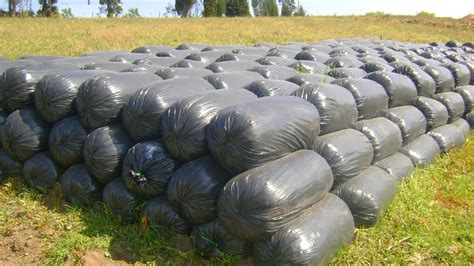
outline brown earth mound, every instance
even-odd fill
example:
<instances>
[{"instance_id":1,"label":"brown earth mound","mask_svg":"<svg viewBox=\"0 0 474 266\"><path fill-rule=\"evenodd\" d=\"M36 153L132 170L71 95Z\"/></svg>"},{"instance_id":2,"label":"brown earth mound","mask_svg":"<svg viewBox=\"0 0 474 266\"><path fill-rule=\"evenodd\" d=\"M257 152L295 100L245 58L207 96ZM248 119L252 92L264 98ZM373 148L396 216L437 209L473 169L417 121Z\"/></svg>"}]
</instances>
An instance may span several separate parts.
<instances>
[{"instance_id":1,"label":"brown earth mound","mask_svg":"<svg viewBox=\"0 0 474 266\"><path fill-rule=\"evenodd\" d=\"M466 16L460 19L464 22L467 22L474 23L474 14L470 14Z\"/></svg>"}]
</instances>

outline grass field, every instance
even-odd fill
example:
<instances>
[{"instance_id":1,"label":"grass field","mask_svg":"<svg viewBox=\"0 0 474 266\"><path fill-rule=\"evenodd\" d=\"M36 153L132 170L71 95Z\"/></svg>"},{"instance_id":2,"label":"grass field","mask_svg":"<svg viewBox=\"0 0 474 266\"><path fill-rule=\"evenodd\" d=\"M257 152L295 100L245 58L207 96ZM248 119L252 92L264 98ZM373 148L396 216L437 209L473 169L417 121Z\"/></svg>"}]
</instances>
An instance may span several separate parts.
<instances>
[{"instance_id":1,"label":"grass field","mask_svg":"<svg viewBox=\"0 0 474 266\"><path fill-rule=\"evenodd\" d=\"M0 19L0 54L13 59L22 55L35 54L78 55L85 52L108 49L130 49L143 44L177 45L181 43L240 44L250 45L261 42L283 43L290 41L314 41L331 38L376 38L418 42L443 41L454 39L461 41L473 41L474 27L462 21L450 19L428 19L408 17L310 17L306 18L270 19L165 19L161 20L143 19L136 20L38 19ZM239 263L239 259L227 256L217 257L208 262L202 259L189 248L190 243L182 239L169 239L147 229L144 224L124 225L101 204L94 206L92 210L82 210L68 205L62 200L59 187L44 195L28 190L21 181L9 180L0 190L0 265L11 264L109 264L121 262L138 263L153 262L160 265L203 264L221 265ZM449 264L462 265L474 263L474 211L474 132L470 136L464 147L439 157L436 163L425 169L417 170L410 180L399 187L397 196L379 224L375 228L358 230L352 244L343 248L335 259L334 264Z\"/></svg>"}]
</instances>

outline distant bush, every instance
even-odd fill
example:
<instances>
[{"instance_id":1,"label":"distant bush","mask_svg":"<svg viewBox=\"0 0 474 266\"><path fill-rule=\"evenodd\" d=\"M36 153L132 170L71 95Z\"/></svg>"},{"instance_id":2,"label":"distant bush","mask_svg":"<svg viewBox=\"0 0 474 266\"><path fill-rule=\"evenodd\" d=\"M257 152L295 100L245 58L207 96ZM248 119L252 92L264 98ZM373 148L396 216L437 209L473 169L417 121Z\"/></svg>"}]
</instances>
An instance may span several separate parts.
<instances>
[{"instance_id":1,"label":"distant bush","mask_svg":"<svg viewBox=\"0 0 474 266\"><path fill-rule=\"evenodd\" d=\"M422 11L416 14L417 17L434 18L436 16L435 13L425 12L427 11Z\"/></svg>"},{"instance_id":2,"label":"distant bush","mask_svg":"<svg viewBox=\"0 0 474 266\"><path fill-rule=\"evenodd\" d=\"M369 12L364 15L366 16L381 17L389 17L393 14L383 12L381 11L376 11L374 12Z\"/></svg>"}]
</instances>

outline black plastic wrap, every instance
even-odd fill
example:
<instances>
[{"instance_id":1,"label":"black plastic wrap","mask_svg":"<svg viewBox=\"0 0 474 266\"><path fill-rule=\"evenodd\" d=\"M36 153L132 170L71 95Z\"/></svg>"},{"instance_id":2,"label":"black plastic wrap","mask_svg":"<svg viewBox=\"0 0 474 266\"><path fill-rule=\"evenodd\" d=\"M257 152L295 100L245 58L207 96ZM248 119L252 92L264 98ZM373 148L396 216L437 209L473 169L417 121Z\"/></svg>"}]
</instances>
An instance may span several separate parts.
<instances>
[{"instance_id":1,"label":"black plastic wrap","mask_svg":"<svg viewBox=\"0 0 474 266\"><path fill-rule=\"evenodd\" d=\"M138 65L150 65L162 67L167 68L173 65L182 60L182 59L170 57L154 57L156 58L151 58L139 59L134 61L133 64Z\"/></svg>"},{"instance_id":2,"label":"black plastic wrap","mask_svg":"<svg viewBox=\"0 0 474 266\"><path fill-rule=\"evenodd\" d=\"M122 108L126 105L131 96L136 92L147 85L160 79L156 75L148 73L131 73L111 73L98 76L90 79L81 84L78 90L76 102L78 114L84 127L89 131L108 125L119 122L121 117Z\"/></svg>"},{"instance_id":3,"label":"black plastic wrap","mask_svg":"<svg viewBox=\"0 0 474 266\"><path fill-rule=\"evenodd\" d=\"M234 71L236 72L216 73L206 76L203 78L213 85L215 89L243 89L247 85L257 80L265 79L258 73L249 71Z\"/></svg>"},{"instance_id":4,"label":"black plastic wrap","mask_svg":"<svg viewBox=\"0 0 474 266\"><path fill-rule=\"evenodd\" d=\"M256 242L254 245L254 251L255 261L257 265L324 265L329 264L342 245L349 244L354 235L354 223L351 212L345 203L337 197L331 194L327 194L323 199L307 210L299 217L294 221L283 227L267 240Z\"/></svg>"},{"instance_id":5,"label":"black plastic wrap","mask_svg":"<svg viewBox=\"0 0 474 266\"><path fill-rule=\"evenodd\" d=\"M225 53L222 51L207 51L203 52L193 53L187 56L186 59L192 60L205 63L208 64L215 62L218 58L222 56Z\"/></svg>"},{"instance_id":6,"label":"black plastic wrap","mask_svg":"<svg viewBox=\"0 0 474 266\"><path fill-rule=\"evenodd\" d=\"M347 56L339 56L337 57L333 57L324 62L324 64L325 64L331 68L360 68L363 64L362 62L355 58Z\"/></svg>"},{"instance_id":7,"label":"black plastic wrap","mask_svg":"<svg viewBox=\"0 0 474 266\"><path fill-rule=\"evenodd\" d=\"M22 177L23 173L22 164L14 160L6 153L1 149L0 150L0 184L6 179L10 177L17 178Z\"/></svg>"},{"instance_id":8,"label":"black plastic wrap","mask_svg":"<svg viewBox=\"0 0 474 266\"><path fill-rule=\"evenodd\" d=\"M418 137L418 138L401 148L400 152L409 157L412 161L414 165L423 168L427 166L433 162L436 156L440 154L440 149L437 143L433 138L426 134L425 134Z\"/></svg>"},{"instance_id":9,"label":"black plastic wrap","mask_svg":"<svg viewBox=\"0 0 474 266\"><path fill-rule=\"evenodd\" d=\"M108 60L109 59L104 59L100 57L92 56L80 56L78 57L74 57L62 59L58 59L50 61L49 64L61 64L65 63L68 64L72 64L78 67L78 68L82 68L84 65L93 63L104 62Z\"/></svg>"},{"instance_id":10,"label":"black plastic wrap","mask_svg":"<svg viewBox=\"0 0 474 266\"><path fill-rule=\"evenodd\" d=\"M362 78L366 76L367 74L367 72L362 69L358 68L335 68L337 69L330 70L328 73L328 75L332 77L337 79L344 78Z\"/></svg>"},{"instance_id":11,"label":"black plastic wrap","mask_svg":"<svg viewBox=\"0 0 474 266\"><path fill-rule=\"evenodd\" d=\"M82 126L78 118L76 116L67 118L61 120L54 125L49 136L49 151L55 162L64 167L69 167L75 164L77 164L83 161L83 157L82 153L85 141L87 137L87 132Z\"/></svg>"},{"instance_id":12,"label":"black plastic wrap","mask_svg":"<svg viewBox=\"0 0 474 266\"><path fill-rule=\"evenodd\" d=\"M296 56L300 51L300 49L292 49L289 47L276 47L269 49L269 50L266 55L267 56L274 57L291 58L291 59L296 57Z\"/></svg>"},{"instance_id":13,"label":"black plastic wrap","mask_svg":"<svg viewBox=\"0 0 474 266\"><path fill-rule=\"evenodd\" d=\"M115 72L121 72L127 69L135 66L136 65L130 63L114 62L96 62L98 63L93 63L87 64L81 67L82 70L99 70Z\"/></svg>"},{"instance_id":14,"label":"black plastic wrap","mask_svg":"<svg viewBox=\"0 0 474 266\"><path fill-rule=\"evenodd\" d=\"M460 61L460 63L466 66L469 70L471 74L470 77L470 85L474 85L474 55L473 58L471 58L471 61ZM474 50L473 53L474 54Z\"/></svg>"},{"instance_id":15,"label":"black plastic wrap","mask_svg":"<svg viewBox=\"0 0 474 266\"><path fill-rule=\"evenodd\" d=\"M207 63L203 63L203 62L186 59L183 59L170 66L173 68L190 68L203 69L209 64Z\"/></svg>"},{"instance_id":16,"label":"black plastic wrap","mask_svg":"<svg viewBox=\"0 0 474 266\"><path fill-rule=\"evenodd\" d=\"M218 58L214 61L217 62L242 61L254 61L260 58L261 56L261 55L241 54L226 53L224 54L223 54Z\"/></svg>"},{"instance_id":17,"label":"black plastic wrap","mask_svg":"<svg viewBox=\"0 0 474 266\"><path fill-rule=\"evenodd\" d=\"M343 129L350 128L354 128L358 117L357 105L355 100L351 93L346 89L338 85L319 83L321 84L307 84L302 86L291 94L294 96L299 97L309 102L315 106L319 113L320 119L321 135L331 133Z\"/></svg>"},{"instance_id":18,"label":"black plastic wrap","mask_svg":"<svg viewBox=\"0 0 474 266\"><path fill-rule=\"evenodd\" d=\"M461 118L449 124L454 126L463 134L464 138L467 138L469 134L471 129L469 124L465 119Z\"/></svg>"},{"instance_id":19,"label":"black plastic wrap","mask_svg":"<svg viewBox=\"0 0 474 266\"><path fill-rule=\"evenodd\" d=\"M446 92L442 93L439 93L434 96L434 99L442 103L446 108L448 112L448 123L450 123L460 118L464 115L465 109L465 105L463 97L459 93L453 92Z\"/></svg>"},{"instance_id":20,"label":"black plastic wrap","mask_svg":"<svg viewBox=\"0 0 474 266\"><path fill-rule=\"evenodd\" d=\"M471 74L468 67L460 63L456 63L452 63L442 64L441 66L446 68L450 70L454 78L456 87L460 86L469 85L471 77Z\"/></svg>"},{"instance_id":21,"label":"black plastic wrap","mask_svg":"<svg viewBox=\"0 0 474 266\"><path fill-rule=\"evenodd\" d=\"M193 228L194 245L198 254L206 258L214 256L219 256L222 252L234 256L247 257L252 254L252 244L239 239L226 229L223 223L218 218L205 224L198 225Z\"/></svg>"},{"instance_id":22,"label":"black plastic wrap","mask_svg":"<svg viewBox=\"0 0 474 266\"><path fill-rule=\"evenodd\" d=\"M157 197L147 202L145 207L143 211L143 215L149 227L166 236L170 236L174 233L181 234L187 234L191 233L192 229L192 225L179 216L173 209L166 198L167 197Z\"/></svg>"},{"instance_id":23,"label":"black plastic wrap","mask_svg":"<svg viewBox=\"0 0 474 266\"><path fill-rule=\"evenodd\" d=\"M122 168L122 161L128 150L132 145L131 141L123 128L117 125L115 126L108 126L99 128L91 132L87 137L84 146L83 154L86 167L90 174L100 182L104 184L108 182L112 179L120 176Z\"/></svg>"},{"instance_id":24,"label":"black plastic wrap","mask_svg":"<svg viewBox=\"0 0 474 266\"><path fill-rule=\"evenodd\" d=\"M208 155L192 161L185 164L180 167L169 181L167 189L167 196L173 208L186 220L193 224L203 224L211 221L217 217L217 201L220 193L227 182L232 176L223 169L213 160L211 156Z\"/></svg>"},{"instance_id":25,"label":"black plastic wrap","mask_svg":"<svg viewBox=\"0 0 474 266\"><path fill-rule=\"evenodd\" d=\"M385 171L375 166L372 166L362 172L357 176L349 180L338 187L332 192L344 201L350 209L355 222L355 226L359 228L364 227L373 227L378 221L383 211L387 208L390 201L395 197L397 188L395 180Z\"/></svg>"},{"instance_id":26,"label":"black plastic wrap","mask_svg":"<svg viewBox=\"0 0 474 266\"><path fill-rule=\"evenodd\" d=\"M146 141L136 144L131 148L130 148L124 158L122 166L122 178L128 190L133 193L138 197L147 199L165 194L167 183L178 167L178 162L173 159L163 147L161 142L157 141Z\"/></svg>"},{"instance_id":27,"label":"black plastic wrap","mask_svg":"<svg viewBox=\"0 0 474 266\"><path fill-rule=\"evenodd\" d=\"M353 79L338 79L332 82L332 84L338 85L343 87L350 91L355 100L357 105L358 117L359 120L372 118L380 116L382 111L386 111L388 108L388 97L384 89L381 85L374 81L367 79L360 79L357 78Z\"/></svg>"},{"instance_id":28,"label":"black plastic wrap","mask_svg":"<svg viewBox=\"0 0 474 266\"><path fill-rule=\"evenodd\" d=\"M185 43L184 44L180 44L180 45L176 47L176 50L192 50L199 51L207 47L209 45L205 44L200 44L188 43L190 44Z\"/></svg>"},{"instance_id":29,"label":"black plastic wrap","mask_svg":"<svg viewBox=\"0 0 474 266\"><path fill-rule=\"evenodd\" d=\"M157 75L158 75L165 80L169 79L182 78L202 78L213 73L212 71L207 69L193 68L167 68L169 69L165 69L157 71Z\"/></svg>"},{"instance_id":30,"label":"black plastic wrap","mask_svg":"<svg viewBox=\"0 0 474 266\"><path fill-rule=\"evenodd\" d=\"M36 89L34 94L35 102L35 107L36 109L44 120L52 124L62 119L75 114L76 110L75 100L79 86L85 81L90 78L106 73L105 71L97 71L91 70L87 71L81 70L83 71L74 71L55 74L49 74L44 76L36 85Z\"/></svg>"},{"instance_id":31,"label":"black plastic wrap","mask_svg":"<svg viewBox=\"0 0 474 266\"><path fill-rule=\"evenodd\" d=\"M37 65L41 63L31 59L19 59L21 60L4 61L0 62L0 73L2 73L9 68L20 67L28 66L33 65Z\"/></svg>"},{"instance_id":32,"label":"black plastic wrap","mask_svg":"<svg viewBox=\"0 0 474 266\"><path fill-rule=\"evenodd\" d=\"M174 47L166 46L161 46L149 45L145 45L147 46L143 46L137 47L130 52L134 53L153 54L155 54L159 52L164 51L172 50L173 48Z\"/></svg>"},{"instance_id":33,"label":"black plastic wrap","mask_svg":"<svg viewBox=\"0 0 474 266\"><path fill-rule=\"evenodd\" d=\"M140 53L128 53L130 54L126 54L118 55L113 57L108 61L112 62L125 63L130 63L130 64L137 60L151 58L156 58L156 56L148 54Z\"/></svg>"},{"instance_id":34,"label":"black plastic wrap","mask_svg":"<svg viewBox=\"0 0 474 266\"><path fill-rule=\"evenodd\" d=\"M4 147L3 146L2 142L3 128L7 118L9 114L8 112L1 110L1 106L0 109L0 148Z\"/></svg>"},{"instance_id":35,"label":"black plastic wrap","mask_svg":"<svg viewBox=\"0 0 474 266\"><path fill-rule=\"evenodd\" d=\"M474 111L470 111L472 112L467 113L465 116L466 121L468 122L471 128L473 128L474 126Z\"/></svg>"},{"instance_id":36,"label":"black plastic wrap","mask_svg":"<svg viewBox=\"0 0 474 266\"><path fill-rule=\"evenodd\" d=\"M330 56L326 53L322 52L312 51L305 50L298 53L295 57L296 60L315 61L322 63L323 63L330 59Z\"/></svg>"},{"instance_id":37,"label":"black plastic wrap","mask_svg":"<svg viewBox=\"0 0 474 266\"><path fill-rule=\"evenodd\" d=\"M431 76L435 83L435 93L439 93L447 91L451 91L455 86L455 81L453 75L452 75L450 70L444 67L440 66L433 66L429 65L422 68L427 74Z\"/></svg>"},{"instance_id":38,"label":"black plastic wrap","mask_svg":"<svg viewBox=\"0 0 474 266\"><path fill-rule=\"evenodd\" d=\"M121 72L146 72L154 74L155 73L161 70L167 69L167 67L160 66L156 65L152 65L142 64L140 65L134 65L133 67L125 69L125 70Z\"/></svg>"},{"instance_id":39,"label":"black plastic wrap","mask_svg":"<svg viewBox=\"0 0 474 266\"><path fill-rule=\"evenodd\" d=\"M329 69L330 68L322 63L317 62L313 61L301 60L287 66L293 68L300 73L321 74L327 73Z\"/></svg>"},{"instance_id":40,"label":"black plastic wrap","mask_svg":"<svg viewBox=\"0 0 474 266\"><path fill-rule=\"evenodd\" d=\"M334 81L335 79L329 76L321 74L298 74L288 79L287 80L300 86L311 83L330 83Z\"/></svg>"},{"instance_id":41,"label":"black plastic wrap","mask_svg":"<svg viewBox=\"0 0 474 266\"><path fill-rule=\"evenodd\" d=\"M133 140L137 142L145 140L151 140L160 137L161 116L168 108L179 100L198 94L215 90L213 86L203 79L197 78L177 78L175 79L162 81L154 83L135 93L130 99L128 103L123 110L122 118L124 127L127 131Z\"/></svg>"},{"instance_id":42,"label":"black plastic wrap","mask_svg":"<svg viewBox=\"0 0 474 266\"><path fill-rule=\"evenodd\" d=\"M246 86L246 89L250 91L259 97L274 96L289 96L293 92L299 88L299 86L291 82L282 80L259 80L254 82L253 82Z\"/></svg>"},{"instance_id":43,"label":"black plastic wrap","mask_svg":"<svg viewBox=\"0 0 474 266\"><path fill-rule=\"evenodd\" d=\"M252 61L223 61L225 62L220 62L212 63L205 68L208 69L215 73L227 72L238 71L245 71L255 67L260 66L260 64L256 62Z\"/></svg>"},{"instance_id":44,"label":"black plastic wrap","mask_svg":"<svg viewBox=\"0 0 474 266\"><path fill-rule=\"evenodd\" d=\"M218 163L231 173L239 173L275 160L300 149L309 149L320 131L318 110L311 104L296 97L275 96L260 98L252 102L231 106L219 111L217 115L211 121L207 129L206 136L209 149Z\"/></svg>"},{"instance_id":45,"label":"black plastic wrap","mask_svg":"<svg viewBox=\"0 0 474 266\"><path fill-rule=\"evenodd\" d=\"M439 147L441 152L448 152L452 148L459 148L463 146L465 140L463 134L459 128L450 124L446 124L448 125L441 126L431 130L427 134L433 138L437 143Z\"/></svg>"},{"instance_id":46,"label":"black plastic wrap","mask_svg":"<svg viewBox=\"0 0 474 266\"><path fill-rule=\"evenodd\" d=\"M251 55L257 55L264 56L268 51L268 49L267 48L259 47L243 47L239 48L236 48L232 50L232 53L236 54Z\"/></svg>"},{"instance_id":47,"label":"black plastic wrap","mask_svg":"<svg viewBox=\"0 0 474 266\"><path fill-rule=\"evenodd\" d=\"M286 80L291 77L296 76L297 72L294 68L283 66L264 66L260 65L249 69L247 70L260 73L263 77L267 79L282 80Z\"/></svg>"},{"instance_id":48,"label":"black plastic wrap","mask_svg":"<svg viewBox=\"0 0 474 266\"><path fill-rule=\"evenodd\" d=\"M89 52L82 55L79 57L88 56L92 56L101 58L106 60L110 60L113 57L119 55L125 54L129 54L129 51L121 50L102 50L104 51L99 51Z\"/></svg>"},{"instance_id":49,"label":"black plastic wrap","mask_svg":"<svg viewBox=\"0 0 474 266\"><path fill-rule=\"evenodd\" d=\"M426 119L427 123L427 131L437 127L447 124L448 120L448 112L446 107L440 102L436 100L429 98L421 96L416 99L413 105L422 112Z\"/></svg>"},{"instance_id":50,"label":"black plastic wrap","mask_svg":"<svg viewBox=\"0 0 474 266\"><path fill-rule=\"evenodd\" d=\"M104 188L102 194L102 200L110 209L112 213L119 216L126 222L136 222L137 218L139 204L136 198L127 190L125 185L120 178L115 178L108 183Z\"/></svg>"},{"instance_id":51,"label":"black plastic wrap","mask_svg":"<svg viewBox=\"0 0 474 266\"><path fill-rule=\"evenodd\" d=\"M2 136L2 145L6 153L13 159L20 162L24 162L25 161L36 153L48 150L48 138L50 131L50 127L39 115L33 108L26 108L15 111L8 116L3 127Z\"/></svg>"},{"instance_id":52,"label":"black plastic wrap","mask_svg":"<svg viewBox=\"0 0 474 266\"><path fill-rule=\"evenodd\" d=\"M410 78L416 86L419 97L420 96L432 97L436 90L436 85L434 79L420 68L418 66L411 64L406 64L396 67L392 72L404 75Z\"/></svg>"},{"instance_id":53,"label":"black plastic wrap","mask_svg":"<svg viewBox=\"0 0 474 266\"><path fill-rule=\"evenodd\" d=\"M421 135L425 133L427 126L427 122L425 117L422 112L413 106L401 106L399 107L391 108L386 112L384 114L385 117L397 125L400 129L402 136L403 142L403 146L413 141Z\"/></svg>"},{"instance_id":54,"label":"black plastic wrap","mask_svg":"<svg viewBox=\"0 0 474 266\"><path fill-rule=\"evenodd\" d=\"M417 95L417 91L416 87L412 81L407 77L403 75L395 73L389 72L377 71L369 74L364 78L372 80L383 86L389 98L389 108L400 106L412 104L416 99Z\"/></svg>"},{"instance_id":55,"label":"black plastic wrap","mask_svg":"<svg viewBox=\"0 0 474 266\"><path fill-rule=\"evenodd\" d=\"M323 198L332 186L333 178L330 166L322 157L313 151L307 150L300 150L279 159L245 172L231 179L225 186L219 198L218 205L218 216L232 233L239 238L252 241L268 237L301 215L303 211Z\"/></svg>"},{"instance_id":56,"label":"black plastic wrap","mask_svg":"<svg viewBox=\"0 0 474 266\"><path fill-rule=\"evenodd\" d=\"M468 112L474 111L474 85L468 85L464 86L461 86L454 89L454 93L455 92L459 93L462 97L464 101L465 105L465 113L470 113Z\"/></svg>"},{"instance_id":57,"label":"black plastic wrap","mask_svg":"<svg viewBox=\"0 0 474 266\"><path fill-rule=\"evenodd\" d=\"M53 161L52 157L50 156L48 152L43 152L34 155L26 161L23 166L23 176L26 182L30 187L41 190L46 190L51 188L55 185L62 173L63 169Z\"/></svg>"},{"instance_id":58,"label":"black plastic wrap","mask_svg":"<svg viewBox=\"0 0 474 266\"><path fill-rule=\"evenodd\" d=\"M172 50L163 51L156 53L156 56L159 57L168 57L180 59L184 59L185 58L191 54L191 51L183 50L178 50L170 49Z\"/></svg>"},{"instance_id":59,"label":"black plastic wrap","mask_svg":"<svg viewBox=\"0 0 474 266\"><path fill-rule=\"evenodd\" d=\"M102 189L101 185L92 178L83 164L79 164L71 167L64 172L61 177L59 181L60 181L63 194L67 201L71 203L86 207L91 205L95 202L101 200L102 196Z\"/></svg>"},{"instance_id":60,"label":"black plastic wrap","mask_svg":"<svg viewBox=\"0 0 474 266\"><path fill-rule=\"evenodd\" d=\"M313 149L323 157L327 161L331 168L334 176L334 187L338 186L351 178L357 175L362 171L369 167L369 166L373 160L374 153L370 140L362 133L353 129L346 129L322 136L318 137L313 145Z\"/></svg>"},{"instance_id":61,"label":"black plastic wrap","mask_svg":"<svg viewBox=\"0 0 474 266\"><path fill-rule=\"evenodd\" d=\"M289 58L285 58L276 56L265 56L267 57L263 57L256 60L255 61L263 65L273 65L284 66L288 66L297 62L297 60Z\"/></svg>"},{"instance_id":62,"label":"black plastic wrap","mask_svg":"<svg viewBox=\"0 0 474 266\"><path fill-rule=\"evenodd\" d=\"M368 62L361 66L361 70L362 69L368 73L370 73L380 71L390 72L393 71L393 67L387 64L376 62Z\"/></svg>"},{"instance_id":63,"label":"black plastic wrap","mask_svg":"<svg viewBox=\"0 0 474 266\"><path fill-rule=\"evenodd\" d=\"M384 170L398 182L402 182L408 178L415 170L413 163L410 158L403 154L399 152L392 155L374 163L374 165Z\"/></svg>"},{"instance_id":64,"label":"black plastic wrap","mask_svg":"<svg viewBox=\"0 0 474 266\"><path fill-rule=\"evenodd\" d=\"M218 90L202 94L191 96L178 101L174 104L162 115L161 122L161 135L163 140L163 144L173 157L183 162L190 161L204 155L209 152L205 136L207 127L212 118L216 116L218 111L230 106L247 102L257 99L256 95L247 90Z\"/></svg>"}]
</instances>

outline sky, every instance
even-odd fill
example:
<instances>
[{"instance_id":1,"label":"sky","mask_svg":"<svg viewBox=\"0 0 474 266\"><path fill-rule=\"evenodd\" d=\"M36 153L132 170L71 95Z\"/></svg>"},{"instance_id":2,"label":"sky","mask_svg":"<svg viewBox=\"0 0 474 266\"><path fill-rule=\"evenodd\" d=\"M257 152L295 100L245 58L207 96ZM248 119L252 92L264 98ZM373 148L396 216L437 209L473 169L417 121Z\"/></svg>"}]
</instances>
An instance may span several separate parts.
<instances>
[{"instance_id":1,"label":"sky","mask_svg":"<svg viewBox=\"0 0 474 266\"><path fill-rule=\"evenodd\" d=\"M400 15L414 15L421 11L426 11L434 13L438 16L459 18L474 12L474 0L328 0L299 0L299 4L303 6L310 15L362 15L368 12L381 11L388 13ZM122 0L124 13L131 8L138 8L140 14L144 17L163 17L167 5L174 2L174 0ZM87 5L87 0L58 0L58 9L71 8L74 16L79 17L88 17L95 16L98 12L98 4L99 0L90 0L91 5ZM32 0L32 6L33 10L38 10L38 0ZM6 0L0 0L0 8L6 8Z\"/></svg>"}]
</instances>

